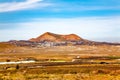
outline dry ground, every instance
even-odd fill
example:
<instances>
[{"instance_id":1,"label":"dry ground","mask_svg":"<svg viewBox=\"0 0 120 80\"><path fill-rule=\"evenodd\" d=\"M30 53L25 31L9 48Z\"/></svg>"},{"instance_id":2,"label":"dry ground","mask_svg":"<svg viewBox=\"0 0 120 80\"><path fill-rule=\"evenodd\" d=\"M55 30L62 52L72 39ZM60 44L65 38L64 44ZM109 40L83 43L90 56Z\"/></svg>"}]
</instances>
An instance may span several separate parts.
<instances>
[{"instance_id":1,"label":"dry ground","mask_svg":"<svg viewBox=\"0 0 120 80\"><path fill-rule=\"evenodd\" d=\"M81 64L79 65L70 65L52 66L45 66L37 68L31 68L33 69L27 68L23 68L17 69L14 67L6 69L3 69L4 66L10 66L8 65L1 65L0 68L0 80L120 80L120 64ZM83 45L79 46L68 46L50 47L33 48L29 47L20 47L12 46L7 44L7 46L3 46L3 45L4 44L0 45L0 61L5 61L9 60L12 61L16 61L20 59L24 59L25 58L30 57L34 58L38 60L43 59L57 59L65 61L70 61L77 56L83 57L96 56L107 56L113 59L116 58L120 57L120 46L108 46L104 45L100 46L87 46ZM16 66L15 64L14 66ZM22 67L21 65L20 67Z\"/></svg>"},{"instance_id":2,"label":"dry ground","mask_svg":"<svg viewBox=\"0 0 120 80\"><path fill-rule=\"evenodd\" d=\"M80 65L70 65L54 66L46 66L38 68L34 68L30 69L31 68L25 68L17 69L17 70L14 68L10 68L6 70L0 70L0 80L120 80L120 64L113 64L115 65L107 64L93 64L89 65L87 64L84 64Z\"/></svg>"},{"instance_id":3,"label":"dry ground","mask_svg":"<svg viewBox=\"0 0 120 80\"><path fill-rule=\"evenodd\" d=\"M50 47L44 47L38 48L22 47L15 47L13 46L9 48L4 47L6 48L4 48L0 46L0 61L6 61L6 59L9 59L13 61L17 60L21 58L31 57L35 58L39 60L40 59L62 59L66 61L71 61L74 57L78 56L82 57L97 56L107 56L116 57L120 57L120 46L105 46L107 45L99 46L87 46L83 45L85 46L66 46Z\"/></svg>"}]
</instances>

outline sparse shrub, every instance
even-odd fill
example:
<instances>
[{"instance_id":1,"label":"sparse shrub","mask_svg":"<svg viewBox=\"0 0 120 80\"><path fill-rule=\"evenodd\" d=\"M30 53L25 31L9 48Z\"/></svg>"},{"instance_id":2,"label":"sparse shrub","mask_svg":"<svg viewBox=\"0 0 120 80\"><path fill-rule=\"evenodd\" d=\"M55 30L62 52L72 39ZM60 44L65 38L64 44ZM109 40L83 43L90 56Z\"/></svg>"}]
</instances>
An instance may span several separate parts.
<instances>
[{"instance_id":1,"label":"sparse shrub","mask_svg":"<svg viewBox=\"0 0 120 80\"><path fill-rule=\"evenodd\" d=\"M19 69L19 65L17 63L16 68L17 69Z\"/></svg>"},{"instance_id":2,"label":"sparse shrub","mask_svg":"<svg viewBox=\"0 0 120 80\"><path fill-rule=\"evenodd\" d=\"M100 64L109 64L106 62L100 62Z\"/></svg>"},{"instance_id":3,"label":"sparse shrub","mask_svg":"<svg viewBox=\"0 0 120 80\"><path fill-rule=\"evenodd\" d=\"M7 58L6 62L10 62L9 58L8 60Z\"/></svg>"},{"instance_id":4,"label":"sparse shrub","mask_svg":"<svg viewBox=\"0 0 120 80\"><path fill-rule=\"evenodd\" d=\"M108 74L110 72L107 70L98 70L94 73L99 74Z\"/></svg>"}]
</instances>

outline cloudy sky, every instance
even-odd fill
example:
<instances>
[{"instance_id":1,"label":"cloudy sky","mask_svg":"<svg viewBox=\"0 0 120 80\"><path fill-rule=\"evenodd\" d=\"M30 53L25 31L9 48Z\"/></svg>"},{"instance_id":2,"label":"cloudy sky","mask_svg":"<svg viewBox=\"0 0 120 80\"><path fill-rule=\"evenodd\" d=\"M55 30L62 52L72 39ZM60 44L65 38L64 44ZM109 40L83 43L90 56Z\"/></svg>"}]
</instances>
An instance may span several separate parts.
<instances>
[{"instance_id":1,"label":"cloudy sky","mask_svg":"<svg viewBox=\"0 0 120 80\"><path fill-rule=\"evenodd\" d=\"M29 39L33 37L36 37L45 32L50 32L62 34L66 34L73 33L77 34L83 38L91 40L101 41L116 42L120 42L120 0L0 0L0 41L19 40L25 40Z\"/></svg>"}]
</instances>

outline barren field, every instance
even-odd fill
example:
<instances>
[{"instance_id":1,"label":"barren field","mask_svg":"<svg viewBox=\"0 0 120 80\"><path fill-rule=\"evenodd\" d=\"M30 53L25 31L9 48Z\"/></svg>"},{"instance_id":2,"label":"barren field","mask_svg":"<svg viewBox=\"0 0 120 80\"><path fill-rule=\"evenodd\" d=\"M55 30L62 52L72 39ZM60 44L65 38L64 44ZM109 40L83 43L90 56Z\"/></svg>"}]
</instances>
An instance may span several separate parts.
<instances>
[{"instance_id":1,"label":"barren field","mask_svg":"<svg viewBox=\"0 0 120 80\"><path fill-rule=\"evenodd\" d=\"M10 46L0 47L0 62L6 62L19 61L31 59L36 61L35 63L17 64L8 64L0 65L0 80L120 80L120 46L109 46L105 45L99 46L92 46L83 45L79 46L66 46L46 47L22 47ZM78 59L79 58L82 60L78 61L73 61L73 59ZM100 60L99 58L100 56Z\"/></svg>"},{"instance_id":2,"label":"barren field","mask_svg":"<svg viewBox=\"0 0 120 80\"><path fill-rule=\"evenodd\" d=\"M34 48L30 47L14 47L4 48L0 47L0 61L6 61L6 59L10 59L12 61L17 60L23 58L31 57L39 60L40 59L61 59L67 61L71 61L74 57L78 56L82 57L97 56L103 56L118 57L120 56L120 46L108 46L104 45L102 46L64 46L48 47L38 47L40 48L32 47Z\"/></svg>"},{"instance_id":3,"label":"barren field","mask_svg":"<svg viewBox=\"0 0 120 80\"><path fill-rule=\"evenodd\" d=\"M21 69L10 68L6 70L0 70L0 80L120 80L120 64L81 64L79 65L69 65L53 66L44 66L33 68L19 68Z\"/></svg>"}]
</instances>

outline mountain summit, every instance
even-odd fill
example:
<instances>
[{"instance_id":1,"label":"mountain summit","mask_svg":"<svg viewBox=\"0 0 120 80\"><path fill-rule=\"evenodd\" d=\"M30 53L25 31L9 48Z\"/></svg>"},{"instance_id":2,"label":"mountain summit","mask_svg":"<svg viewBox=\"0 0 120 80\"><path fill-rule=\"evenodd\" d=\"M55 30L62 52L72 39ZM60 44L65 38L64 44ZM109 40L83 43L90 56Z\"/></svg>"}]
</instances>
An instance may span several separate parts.
<instances>
[{"instance_id":1,"label":"mountain summit","mask_svg":"<svg viewBox=\"0 0 120 80\"><path fill-rule=\"evenodd\" d=\"M28 41L32 41L35 42L48 41L56 42L63 41L77 41L84 40L82 38L75 34L71 34L65 35L57 34L49 32L47 32L41 35L36 38L33 38Z\"/></svg>"}]
</instances>

